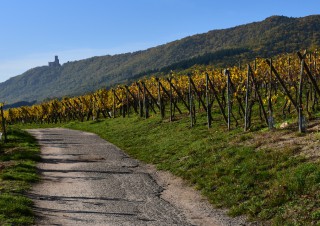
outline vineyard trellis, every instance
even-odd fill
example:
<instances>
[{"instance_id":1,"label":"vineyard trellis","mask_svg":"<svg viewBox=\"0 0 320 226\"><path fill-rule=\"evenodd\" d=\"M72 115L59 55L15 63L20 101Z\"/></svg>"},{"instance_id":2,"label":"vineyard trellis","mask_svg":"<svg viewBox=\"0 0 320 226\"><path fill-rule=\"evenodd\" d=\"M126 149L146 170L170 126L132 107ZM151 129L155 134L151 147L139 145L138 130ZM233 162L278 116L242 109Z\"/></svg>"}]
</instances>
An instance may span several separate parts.
<instances>
[{"instance_id":1,"label":"vineyard trellis","mask_svg":"<svg viewBox=\"0 0 320 226\"><path fill-rule=\"evenodd\" d=\"M246 67L236 66L223 70L211 66L203 67L194 67L194 72L187 74L179 74L172 72L167 76L146 78L128 85L119 85L108 90L102 89L90 94L72 98L66 97L60 100L53 100L28 107L13 108L5 111L4 116L7 123L50 123L65 122L73 120L93 120L101 118L129 117L134 113L147 119L152 113L161 115L162 120L168 117L169 121L175 120L177 113L190 116L190 126L193 127L196 123L196 113L203 112L207 113L207 125L209 129L212 125L213 112L220 113L221 118L215 120L223 120L229 130L242 124L245 131L249 130L255 122L259 121L273 130L276 117L279 121L290 115L298 118L300 132L305 132L305 114L311 119L319 109L319 100L320 94L319 83L320 59L316 51L307 53L283 54L271 59L257 58ZM254 110L259 112L255 118ZM219 117L217 113L213 115Z\"/></svg>"}]
</instances>

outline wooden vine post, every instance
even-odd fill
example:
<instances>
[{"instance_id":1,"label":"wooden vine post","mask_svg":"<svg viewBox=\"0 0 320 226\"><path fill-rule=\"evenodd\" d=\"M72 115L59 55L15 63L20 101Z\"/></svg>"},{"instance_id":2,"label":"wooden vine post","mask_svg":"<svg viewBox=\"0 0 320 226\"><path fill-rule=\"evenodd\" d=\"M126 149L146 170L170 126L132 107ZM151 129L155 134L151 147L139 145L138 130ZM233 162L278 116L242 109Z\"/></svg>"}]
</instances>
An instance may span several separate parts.
<instances>
[{"instance_id":1,"label":"wooden vine post","mask_svg":"<svg viewBox=\"0 0 320 226\"><path fill-rule=\"evenodd\" d=\"M144 113L146 119L149 118L149 101L147 95L146 87L144 82L141 82L143 86L143 102L145 113L145 115Z\"/></svg>"},{"instance_id":2,"label":"wooden vine post","mask_svg":"<svg viewBox=\"0 0 320 226\"><path fill-rule=\"evenodd\" d=\"M230 74L229 70L226 69L224 72L225 76L227 76L227 109L228 113L227 117L228 131L230 131L231 117L231 95L230 78Z\"/></svg>"},{"instance_id":3,"label":"wooden vine post","mask_svg":"<svg viewBox=\"0 0 320 226\"><path fill-rule=\"evenodd\" d=\"M209 87L209 76L207 72L206 74L206 98L207 114L207 120L208 128L211 128L212 121L210 120L212 119L211 112L210 95L209 90L210 90Z\"/></svg>"},{"instance_id":4,"label":"wooden vine post","mask_svg":"<svg viewBox=\"0 0 320 226\"><path fill-rule=\"evenodd\" d=\"M1 118L2 128L4 138L4 142L8 141L7 140L6 124L4 115L3 108L4 104L2 103L1 102L0 107Z\"/></svg>"},{"instance_id":5,"label":"wooden vine post","mask_svg":"<svg viewBox=\"0 0 320 226\"><path fill-rule=\"evenodd\" d=\"M136 82L136 84L138 88L138 101L139 115L141 117L143 117L143 105L141 99L141 90L140 86L138 82Z\"/></svg>"},{"instance_id":6,"label":"wooden vine post","mask_svg":"<svg viewBox=\"0 0 320 226\"><path fill-rule=\"evenodd\" d=\"M169 121L172 122L173 120L173 101L172 90L172 86L170 85L169 93L170 103L170 116ZM170 81L171 83L172 78L170 74L170 77L168 81Z\"/></svg>"},{"instance_id":7,"label":"wooden vine post","mask_svg":"<svg viewBox=\"0 0 320 226\"><path fill-rule=\"evenodd\" d=\"M304 120L303 111L302 100L303 84L304 66L304 58L302 58L301 61L301 69L299 81L299 85L298 108L298 124L300 134L305 132Z\"/></svg>"},{"instance_id":8,"label":"wooden vine post","mask_svg":"<svg viewBox=\"0 0 320 226\"><path fill-rule=\"evenodd\" d=\"M314 55L314 63L313 63L315 74L317 70L317 50L315 50ZM313 109L314 107L318 102L318 96L315 89L316 89L314 86L314 98ZM318 76L316 76L316 82L318 85Z\"/></svg>"},{"instance_id":9,"label":"wooden vine post","mask_svg":"<svg viewBox=\"0 0 320 226\"><path fill-rule=\"evenodd\" d=\"M158 99L159 107L162 120L163 118L164 120L165 115L164 113L164 109L161 93L161 86L160 82L158 78L155 79L158 81L157 87L158 91Z\"/></svg>"},{"instance_id":10,"label":"wooden vine post","mask_svg":"<svg viewBox=\"0 0 320 226\"><path fill-rule=\"evenodd\" d=\"M130 108L129 101L129 96L128 89L126 89L126 100L127 104L126 102L127 106L127 116L129 119L129 112Z\"/></svg>"},{"instance_id":11,"label":"wooden vine post","mask_svg":"<svg viewBox=\"0 0 320 226\"><path fill-rule=\"evenodd\" d=\"M189 97L189 106L190 110L189 108L190 118L190 125L191 129L193 127L195 122L194 119L193 104L192 86L191 85L191 76L192 75L188 74L189 84L189 91L188 89L189 93L188 91Z\"/></svg>"},{"instance_id":12,"label":"wooden vine post","mask_svg":"<svg viewBox=\"0 0 320 226\"><path fill-rule=\"evenodd\" d=\"M112 89L113 97L113 118L115 118L116 108L116 100L114 99L116 99L115 95L115 91L116 90Z\"/></svg>"},{"instance_id":13,"label":"wooden vine post","mask_svg":"<svg viewBox=\"0 0 320 226\"><path fill-rule=\"evenodd\" d=\"M313 90L314 96L312 106L312 110L315 111L315 106L318 102L318 96L316 92L316 88L314 87L313 86ZM313 69L314 67L314 74L316 74L317 70L316 65L317 67L316 61L317 57L317 53L315 49L315 53L314 51L313 56L314 57L312 63L311 62ZM318 76L315 76L316 83L318 84Z\"/></svg>"},{"instance_id":14,"label":"wooden vine post","mask_svg":"<svg viewBox=\"0 0 320 226\"><path fill-rule=\"evenodd\" d=\"M272 100L272 87L273 89L272 80L272 59L270 59L270 64L269 81L269 85L268 102L268 114L269 112L268 124L269 130L275 129L274 128L274 121L273 117Z\"/></svg>"},{"instance_id":15,"label":"wooden vine post","mask_svg":"<svg viewBox=\"0 0 320 226\"><path fill-rule=\"evenodd\" d=\"M125 118L126 114L125 101L123 95L121 101L122 105L120 109L120 114L121 112L122 109L122 117ZM122 87L120 88L123 93L123 88Z\"/></svg>"},{"instance_id":16,"label":"wooden vine post","mask_svg":"<svg viewBox=\"0 0 320 226\"><path fill-rule=\"evenodd\" d=\"M249 65L247 65L247 71L246 88L245 105L245 118L244 127L244 131L247 131L249 127L249 116L248 118L249 114L249 97L250 81L250 72Z\"/></svg>"}]
</instances>

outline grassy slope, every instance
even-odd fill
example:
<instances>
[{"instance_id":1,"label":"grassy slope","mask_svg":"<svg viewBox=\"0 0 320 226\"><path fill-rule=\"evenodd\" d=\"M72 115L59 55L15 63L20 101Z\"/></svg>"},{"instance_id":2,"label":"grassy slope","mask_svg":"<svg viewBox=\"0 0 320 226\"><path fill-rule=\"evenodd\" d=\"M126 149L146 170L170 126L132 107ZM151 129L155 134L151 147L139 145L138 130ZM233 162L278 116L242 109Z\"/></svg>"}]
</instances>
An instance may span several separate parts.
<instances>
[{"instance_id":1,"label":"grassy slope","mask_svg":"<svg viewBox=\"0 0 320 226\"><path fill-rule=\"evenodd\" d=\"M25 191L29 189L31 183L38 181L39 177L36 170L35 164L40 158L38 154L39 152L39 148L34 138L27 133L20 130L13 129L15 130L9 130L8 137L8 142L4 144L0 144L0 225L28 225L34 222L33 214L31 209L32 205L32 201L23 195Z\"/></svg>"},{"instance_id":2,"label":"grassy slope","mask_svg":"<svg viewBox=\"0 0 320 226\"><path fill-rule=\"evenodd\" d=\"M116 119L82 123L74 122L67 125L66 127L94 132L123 149L133 157L148 163L156 164L159 169L168 170L192 183L206 195L212 203L219 207L229 207L231 215L247 214L251 219L259 219L277 225L303 225L320 224L320 205L319 201L320 191L320 164L308 162L303 157L294 157L294 148L287 148L283 150L257 150L254 143L249 146L244 144L261 132L253 132L245 133L239 130L228 132L220 120L214 122L213 128L208 130L205 125L205 116L199 117L195 128L189 129L189 118L183 118L171 123L162 121L157 117L146 120L133 117L124 119L120 118Z\"/></svg>"}]
</instances>

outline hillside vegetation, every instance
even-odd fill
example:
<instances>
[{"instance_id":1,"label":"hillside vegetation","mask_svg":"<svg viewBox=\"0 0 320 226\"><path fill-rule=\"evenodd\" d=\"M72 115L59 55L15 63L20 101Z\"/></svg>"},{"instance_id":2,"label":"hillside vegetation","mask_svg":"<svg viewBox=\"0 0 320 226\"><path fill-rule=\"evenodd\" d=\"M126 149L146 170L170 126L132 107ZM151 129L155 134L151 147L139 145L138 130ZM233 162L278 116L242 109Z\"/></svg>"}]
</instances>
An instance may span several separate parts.
<instances>
[{"instance_id":1,"label":"hillside vegetation","mask_svg":"<svg viewBox=\"0 0 320 226\"><path fill-rule=\"evenodd\" d=\"M167 44L141 51L111 56L101 56L73 62L69 62L57 68L44 66L29 70L21 75L12 78L5 82L0 84L0 101L9 104L21 101L40 101L49 98L78 95L93 91L102 87L110 87L118 83L124 83L152 73L166 72L172 69L178 70L187 68L195 64L212 64L220 66L233 65L241 59L249 60L257 56L266 57L285 52L291 52L320 45L320 15L301 18L291 18L280 16L270 17L261 22L256 22L228 29L210 31L206 33L191 36Z\"/></svg>"},{"instance_id":2,"label":"hillside vegetation","mask_svg":"<svg viewBox=\"0 0 320 226\"><path fill-rule=\"evenodd\" d=\"M319 86L320 62L319 51L312 51L276 55L269 59L257 58L251 61L249 55L247 65L228 67L228 71L214 66L195 66L179 73L170 73L159 78L153 76L134 82L127 86L123 84L111 89L102 89L90 94L71 98L56 99L28 107L14 108L3 112L9 127L48 127L61 126L94 132L118 146L133 157L155 165L160 169L168 170L183 178L202 192L215 206L228 208L231 216L245 215L266 225L319 225L320 219L320 188L319 145L320 90ZM219 54L229 54L237 51L247 55L247 48L238 48L221 50L174 64L174 68L182 69L194 61L201 62L209 61ZM170 70L169 66L162 71Z\"/></svg>"}]
</instances>

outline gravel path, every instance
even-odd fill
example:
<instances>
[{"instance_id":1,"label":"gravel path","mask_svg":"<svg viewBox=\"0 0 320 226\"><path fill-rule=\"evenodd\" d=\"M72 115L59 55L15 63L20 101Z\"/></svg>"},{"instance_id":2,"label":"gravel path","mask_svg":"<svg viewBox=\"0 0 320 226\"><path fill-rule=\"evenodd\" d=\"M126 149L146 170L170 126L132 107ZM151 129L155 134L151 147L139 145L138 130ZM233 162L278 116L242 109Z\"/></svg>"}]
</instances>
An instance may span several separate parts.
<instances>
[{"instance_id":1,"label":"gravel path","mask_svg":"<svg viewBox=\"0 0 320 226\"><path fill-rule=\"evenodd\" d=\"M29 195L35 202L34 210L37 216L36 225L113 225L117 226L124 225L152 225L156 226L167 225L204 225L208 226L233 225L247 225L242 218L230 218L225 215L225 211L213 209L207 201L201 197L198 192L189 187L180 179L173 176L169 173L155 170L153 166L143 164L129 157L115 146L93 134L61 128L57 129L37 129L28 131L37 138L41 146L42 160L38 167L42 175L42 181L34 186Z\"/></svg>"}]
</instances>

